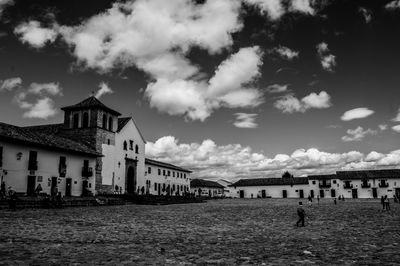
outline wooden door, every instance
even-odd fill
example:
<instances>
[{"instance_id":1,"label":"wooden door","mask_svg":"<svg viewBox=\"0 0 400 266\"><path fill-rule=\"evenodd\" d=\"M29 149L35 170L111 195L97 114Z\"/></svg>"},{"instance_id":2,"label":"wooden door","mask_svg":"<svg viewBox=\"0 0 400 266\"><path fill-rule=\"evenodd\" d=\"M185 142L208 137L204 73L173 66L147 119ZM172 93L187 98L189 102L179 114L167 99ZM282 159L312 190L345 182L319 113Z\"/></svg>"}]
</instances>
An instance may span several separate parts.
<instances>
[{"instance_id":1,"label":"wooden door","mask_svg":"<svg viewBox=\"0 0 400 266\"><path fill-rule=\"evenodd\" d=\"M29 196L33 196L35 193L36 180L36 176L32 176L30 175L28 176L27 185L27 195Z\"/></svg>"},{"instance_id":2,"label":"wooden door","mask_svg":"<svg viewBox=\"0 0 400 266\"><path fill-rule=\"evenodd\" d=\"M377 188L372 188L373 199L374 197L375 199L378 198Z\"/></svg>"},{"instance_id":3,"label":"wooden door","mask_svg":"<svg viewBox=\"0 0 400 266\"><path fill-rule=\"evenodd\" d=\"M354 199L358 198L358 193L357 189L352 189L352 198Z\"/></svg>"},{"instance_id":4,"label":"wooden door","mask_svg":"<svg viewBox=\"0 0 400 266\"><path fill-rule=\"evenodd\" d=\"M304 198L304 191L303 190L299 190L299 196L300 198Z\"/></svg>"},{"instance_id":5,"label":"wooden door","mask_svg":"<svg viewBox=\"0 0 400 266\"><path fill-rule=\"evenodd\" d=\"M69 197L71 196L72 184L72 179L70 178L66 178L66 185L65 196Z\"/></svg>"},{"instance_id":6,"label":"wooden door","mask_svg":"<svg viewBox=\"0 0 400 266\"><path fill-rule=\"evenodd\" d=\"M331 189L331 197L334 198L336 197L336 191L333 189Z\"/></svg>"},{"instance_id":7,"label":"wooden door","mask_svg":"<svg viewBox=\"0 0 400 266\"><path fill-rule=\"evenodd\" d=\"M287 191L285 190L282 191L282 196L283 198L287 198Z\"/></svg>"}]
</instances>

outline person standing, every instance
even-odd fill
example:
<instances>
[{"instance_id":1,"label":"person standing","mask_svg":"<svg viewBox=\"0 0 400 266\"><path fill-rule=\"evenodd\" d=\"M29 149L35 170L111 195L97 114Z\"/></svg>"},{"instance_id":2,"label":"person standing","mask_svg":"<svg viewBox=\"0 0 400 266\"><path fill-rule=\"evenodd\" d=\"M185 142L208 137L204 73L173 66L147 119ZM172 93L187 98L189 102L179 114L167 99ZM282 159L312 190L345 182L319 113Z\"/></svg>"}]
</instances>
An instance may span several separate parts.
<instances>
[{"instance_id":1,"label":"person standing","mask_svg":"<svg viewBox=\"0 0 400 266\"><path fill-rule=\"evenodd\" d=\"M334 204L337 205L337 200L335 196L334 200Z\"/></svg>"},{"instance_id":2,"label":"person standing","mask_svg":"<svg viewBox=\"0 0 400 266\"><path fill-rule=\"evenodd\" d=\"M389 211L390 209L390 203L389 199L387 195L385 195L385 199L384 202L386 210Z\"/></svg>"},{"instance_id":3,"label":"person standing","mask_svg":"<svg viewBox=\"0 0 400 266\"><path fill-rule=\"evenodd\" d=\"M320 200L320 196L318 194L317 197L317 201L319 205Z\"/></svg>"},{"instance_id":4,"label":"person standing","mask_svg":"<svg viewBox=\"0 0 400 266\"><path fill-rule=\"evenodd\" d=\"M381 204L384 211L385 209L385 198L382 194L381 199Z\"/></svg>"},{"instance_id":5,"label":"person standing","mask_svg":"<svg viewBox=\"0 0 400 266\"><path fill-rule=\"evenodd\" d=\"M302 207L302 203L300 200L299 205L297 209L297 213L299 217L299 219L296 224L297 228L301 222L301 226L305 227L304 221L305 223L305 212L303 208Z\"/></svg>"},{"instance_id":6,"label":"person standing","mask_svg":"<svg viewBox=\"0 0 400 266\"><path fill-rule=\"evenodd\" d=\"M39 196L39 195L42 191L43 190L40 183L39 183L35 190L35 195L38 196Z\"/></svg>"}]
</instances>

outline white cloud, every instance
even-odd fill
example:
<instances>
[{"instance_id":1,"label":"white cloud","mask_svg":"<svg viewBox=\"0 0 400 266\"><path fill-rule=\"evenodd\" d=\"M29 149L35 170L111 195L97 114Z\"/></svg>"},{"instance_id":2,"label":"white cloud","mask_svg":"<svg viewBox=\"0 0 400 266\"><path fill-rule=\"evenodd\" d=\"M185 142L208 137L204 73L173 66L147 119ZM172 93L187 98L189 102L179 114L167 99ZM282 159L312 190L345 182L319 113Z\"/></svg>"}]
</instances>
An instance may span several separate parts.
<instances>
[{"instance_id":1,"label":"white cloud","mask_svg":"<svg viewBox=\"0 0 400 266\"><path fill-rule=\"evenodd\" d=\"M329 53L329 49L327 43L323 42L317 45L317 51L320 59L320 63L321 63L323 69L330 72L333 72L336 65L336 56L332 54Z\"/></svg>"},{"instance_id":2,"label":"white cloud","mask_svg":"<svg viewBox=\"0 0 400 266\"><path fill-rule=\"evenodd\" d=\"M62 96L62 89L58 83L31 83L29 88L20 91L16 94L14 99L21 109L28 109L23 113L23 117L28 118L48 119L49 117L54 116L57 112L54 102L49 96ZM28 96L33 96L34 100L27 101Z\"/></svg>"},{"instance_id":3,"label":"white cloud","mask_svg":"<svg viewBox=\"0 0 400 266\"><path fill-rule=\"evenodd\" d=\"M392 1L385 5L385 8L389 10L391 10L400 9L400 0L396 0Z\"/></svg>"},{"instance_id":4,"label":"white cloud","mask_svg":"<svg viewBox=\"0 0 400 266\"><path fill-rule=\"evenodd\" d=\"M274 103L274 107L280 110L285 113L304 112L312 108L319 109L323 109L328 108L333 105L331 103L331 98L325 91L321 91L318 95L317 93L312 93L304 97L300 100L291 94L286 95L282 97Z\"/></svg>"},{"instance_id":5,"label":"white cloud","mask_svg":"<svg viewBox=\"0 0 400 266\"><path fill-rule=\"evenodd\" d=\"M341 120L345 121L349 121L355 119L360 119L365 118L375 113L374 111L364 107L360 108L357 108L346 111L341 117Z\"/></svg>"},{"instance_id":6,"label":"white cloud","mask_svg":"<svg viewBox=\"0 0 400 266\"><path fill-rule=\"evenodd\" d=\"M270 19L272 20L276 20L280 18L286 12L282 4L282 0L244 0L245 3L255 6L259 8L263 14L267 14Z\"/></svg>"},{"instance_id":7,"label":"white cloud","mask_svg":"<svg viewBox=\"0 0 400 266\"><path fill-rule=\"evenodd\" d=\"M14 0L0 0L0 16L1 16L4 9L9 5L10 5L14 4Z\"/></svg>"},{"instance_id":8,"label":"white cloud","mask_svg":"<svg viewBox=\"0 0 400 266\"><path fill-rule=\"evenodd\" d=\"M291 3L289 10L294 11L296 11L311 15L314 15L315 11L311 5L311 0L292 0Z\"/></svg>"},{"instance_id":9,"label":"white cloud","mask_svg":"<svg viewBox=\"0 0 400 266\"><path fill-rule=\"evenodd\" d=\"M253 178L270 176L273 177L280 177L284 171L288 170L297 176L312 174L328 174L340 170L347 170L365 168L373 169L390 166L397 166L400 162L400 151L393 151L387 154L372 152L366 156L358 151L351 151L343 153L332 153L321 151L315 148L305 149L297 149L291 154L280 154L270 157L258 152L253 152L251 148L238 144L218 145L213 141L209 139L199 143L180 143L174 136L167 136L161 138L154 142L148 142L146 145L146 156L194 170L193 177L205 177L226 178L231 180L239 178Z\"/></svg>"},{"instance_id":10,"label":"white cloud","mask_svg":"<svg viewBox=\"0 0 400 266\"><path fill-rule=\"evenodd\" d=\"M388 125L386 124L382 124L378 125L378 126L381 131L384 131L388 129Z\"/></svg>"},{"instance_id":11,"label":"white cloud","mask_svg":"<svg viewBox=\"0 0 400 266\"><path fill-rule=\"evenodd\" d=\"M288 88L289 84L279 85L281 84L272 84L267 87L267 91L270 93L278 93L287 92L288 90Z\"/></svg>"},{"instance_id":12,"label":"white cloud","mask_svg":"<svg viewBox=\"0 0 400 266\"><path fill-rule=\"evenodd\" d=\"M366 8L361 7L360 6L359 11L363 16L365 20L365 21L367 24L371 22L372 18L372 14L371 10L366 9Z\"/></svg>"},{"instance_id":13,"label":"white cloud","mask_svg":"<svg viewBox=\"0 0 400 266\"><path fill-rule=\"evenodd\" d=\"M27 43L36 48L41 48L48 42L54 42L58 34L57 30L54 28L46 28L42 27L40 22L36 21L29 21L31 22L26 22L19 25L15 28L14 33L19 36L19 38L23 43Z\"/></svg>"},{"instance_id":14,"label":"white cloud","mask_svg":"<svg viewBox=\"0 0 400 266\"><path fill-rule=\"evenodd\" d=\"M396 117L391 120L395 122L400 122L400 109L399 107L398 112Z\"/></svg>"},{"instance_id":15,"label":"white cloud","mask_svg":"<svg viewBox=\"0 0 400 266\"><path fill-rule=\"evenodd\" d=\"M255 123L255 120L257 116L257 114L239 113L235 113L236 119L237 120L233 123L234 125L235 126L239 128L257 128L257 123Z\"/></svg>"},{"instance_id":16,"label":"white cloud","mask_svg":"<svg viewBox=\"0 0 400 266\"><path fill-rule=\"evenodd\" d=\"M400 125L394 125L396 126L392 126L392 130L398 133L400 133Z\"/></svg>"},{"instance_id":17,"label":"white cloud","mask_svg":"<svg viewBox=\"0 0 400 266\"><path fill-rule=\"evenodd\" d=\"M22 79L19 77L13 77L15 78L11 78L1 81L0 79L0 92L5 91L11 91L16 88L20 86L22 83Z\"/></svg>"},{"instance_id":18,"label":"white cloud","mask_svg":"<svg viewBox=\"0 0 400 266\"><path fill-rule=\"evenodd\" d=\"M370 129L365 130L361 127L359 126L355 129L349 129L346 131L347 135L342 137L342 141L347 142L356 141L360 141L364 139L367 135L376 135L378 131Z\"/></svg>"},{"instance_id":19,"label":"white cloud","mask_svg":"<svg viewBox=\"0 0 400 266\"><path fill-rule=\"evenodd\" d=\"M293 59L298 57L300 52L292 50L289 48L284 46L280 46L277 48L275 48L271 51L277 54L283 58L287 60L293 60Z\"/></svg>"},{"instance_id":20,"label":"white cloud","mask_svg":"<svg viewBox=\"0 0 400 266\"><path fill-rule=\"evenodd\" d=\"M96 92L95 97L99 99L100 98L104 95L106 94L110 94L114 92L108 85L107 83L103 82L102 81L99 85L99 87L100 89Z\"/></svg>"}]
</instances>

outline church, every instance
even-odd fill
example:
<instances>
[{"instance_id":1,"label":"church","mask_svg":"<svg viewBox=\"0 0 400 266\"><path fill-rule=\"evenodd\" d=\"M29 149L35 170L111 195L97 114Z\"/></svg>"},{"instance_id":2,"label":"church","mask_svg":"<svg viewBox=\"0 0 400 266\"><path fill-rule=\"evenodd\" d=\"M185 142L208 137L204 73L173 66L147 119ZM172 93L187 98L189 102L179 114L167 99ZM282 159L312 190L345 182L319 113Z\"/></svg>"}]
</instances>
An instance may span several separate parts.
<instances>
[{"instance_id":1,"label":"church","mask_svg":"<svg viewBox=\"0 0 400 266\"><path fill-rule=\"evenodd\" d=\"M17 192L22 194L33 195L39 183L43 193L52 194L60 192L64 196L81 196L108 193L113 193L173 195L181 195L190 190L190 176L191 171L177 166L145 158L145 146L146 142L133 117L121 117L120 113L108 107L92 95L79 103L61 108L64 113L64 123L34 126L20 127L0 122L0 181ZM151 174L153 168L158 175Z\"/></svg>"}]
</instances>

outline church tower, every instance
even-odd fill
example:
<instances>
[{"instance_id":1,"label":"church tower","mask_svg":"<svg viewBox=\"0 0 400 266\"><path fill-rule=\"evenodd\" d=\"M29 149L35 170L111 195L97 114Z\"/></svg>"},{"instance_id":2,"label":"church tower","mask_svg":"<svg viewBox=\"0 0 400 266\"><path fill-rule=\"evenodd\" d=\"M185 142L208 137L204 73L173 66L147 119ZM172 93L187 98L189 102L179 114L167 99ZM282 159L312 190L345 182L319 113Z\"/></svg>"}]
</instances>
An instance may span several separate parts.
<instances>
[{"instance_id":1,"label":"church tower","mask_svg":"<svg viewBox=\"0 0 400 266\"><path fill-rule=\"evenodd\" d=\"M70 138L85 144L100 153L103 153L102 148L102 144L115 145L115 135L118 125L118 117L122 114L106 106L95 97L92 96L74 105L68 106L61 108L64 112L64 122L63 133ZM97 157L95 173L96 183L96 190L98 191L102 189L102 159Z\"/></svg>"}]
</instances>

